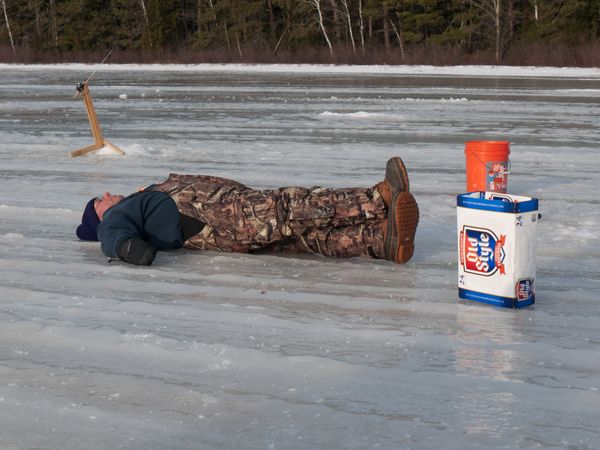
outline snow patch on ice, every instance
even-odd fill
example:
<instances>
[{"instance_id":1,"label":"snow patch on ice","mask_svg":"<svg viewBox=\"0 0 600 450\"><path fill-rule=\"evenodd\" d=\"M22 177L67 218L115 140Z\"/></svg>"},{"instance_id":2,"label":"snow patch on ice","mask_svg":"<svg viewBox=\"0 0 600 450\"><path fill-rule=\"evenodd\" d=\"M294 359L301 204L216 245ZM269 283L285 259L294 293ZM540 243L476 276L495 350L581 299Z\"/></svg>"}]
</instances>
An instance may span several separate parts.
<instances>
[{"instance_id":1,"label":"snow patch on ice","mask_svg":"<svg viewBox=\"0 0 600 450\"><path fill-rule=\"evenodd\" d=\"M336 112L326 111L319 114L320 117L327 118L339 118L362 119L385 120L405 120L405 116L397 114L373 113L368 112L364 111L360 111L348 113L344 113Z\"/></svg>"},{"instance_id":2,"label":"snow patch on ice","mask_svg":"<svg viewBox=\"0 0 600 450\"><path fill-rule=\"evenodd\" d=\"M460 98L452 98L454 97L446 98L415 98L409 97L407 98L400 99L400 101L407 102L423 102L430 103L434 102L439 103L458 103L469 102L474 101L464 97Z\"/></svg>"},{"instance_id":3,"label":"snow patch on ice","mask_svg":"<svg viewBox=\"0 0 600 450\"><path fill-rule=\"evenodd\" d=\"M107 146L105 146L95 151L96 156L97 155L106 156L122 156L111 148Z\"/></svg>"},{"instance_id":4,"label":"snow patch on ice","mask_svg":"<svg viewBox=\"0 0 600 450\"><path fill-rule=\"evenodd\" d=\"M1 237L8 240L12 240L23 239L24 237L25 236L19 233L6 233L1 235L0 236Z\"/></svg>"},{"instance_id":5,"label":"snow patch on ice","mask_svg":"<svg viewBox=\"0 0 600 450\"><path fill-rule=\"evenodd\" d=\"M158 147L152 144L148 144L146 145L134 143L134 144L123 145L119 147L125 152L125 156L130 157L171 157L177 155L177 148L171 147L172 148L164 147Z\"/></svg>"},{"instance_id":6,"label":"snow patch on ice","mask_svg":"<svg viewBox=\"0 0 600 450\"><path fill-rule=\"evenodd\" d=\"M150 156L151 153L150 148L148 145L139 144L135 143L137 144L132 144L121 146L122 150L125 152L126 156Z\"/></svg>"}]
</instances>

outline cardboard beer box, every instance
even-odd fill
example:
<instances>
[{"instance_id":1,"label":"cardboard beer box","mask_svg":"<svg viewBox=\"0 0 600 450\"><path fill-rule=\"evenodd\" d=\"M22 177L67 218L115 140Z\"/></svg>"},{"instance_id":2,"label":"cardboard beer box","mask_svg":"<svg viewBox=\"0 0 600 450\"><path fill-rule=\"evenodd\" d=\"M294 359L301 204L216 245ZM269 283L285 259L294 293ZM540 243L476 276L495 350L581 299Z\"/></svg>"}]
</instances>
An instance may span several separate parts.
<instances>
[{"instance_id":1,"label":"cardboard beer box","mask_svg":"<svg viewBox=\"0 0 600 450\"><path fill-rule=\"evenodd\" d=\"M457 196L458 268L458 285L460 298L511 308L520 308L535 303L536 247L536 227L538 219L538 200L534 198L494 192L473 192Z\"/></svg>"}]
</instances>

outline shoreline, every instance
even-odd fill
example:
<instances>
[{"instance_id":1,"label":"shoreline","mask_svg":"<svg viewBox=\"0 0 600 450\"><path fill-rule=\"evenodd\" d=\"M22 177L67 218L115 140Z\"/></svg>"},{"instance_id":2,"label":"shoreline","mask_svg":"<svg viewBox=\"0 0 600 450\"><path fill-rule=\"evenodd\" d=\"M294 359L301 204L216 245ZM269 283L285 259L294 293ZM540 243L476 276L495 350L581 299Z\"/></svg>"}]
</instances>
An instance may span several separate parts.
<instances>
[{"instance_id":1,"label":"shoreline","mask_svg":"<svg viewBox=\"0 0 600 450\"><path fill-rule=\"evenodd\" d=\"M266 73L314 74L338 74L410 76L421 75L437 77L449 76L478 77L496 77L587 78L600 79L600 68L555 67L545 66L462 65L450 66L416 65L348 65L314 64L217 64L210 63L202 64L93 64L77 63L43 64L24 64L0 63L0 71L7 70L61 70L78 71L82 70L127 71L165 71L191 72Z\"/></svg>"}]
</instances>

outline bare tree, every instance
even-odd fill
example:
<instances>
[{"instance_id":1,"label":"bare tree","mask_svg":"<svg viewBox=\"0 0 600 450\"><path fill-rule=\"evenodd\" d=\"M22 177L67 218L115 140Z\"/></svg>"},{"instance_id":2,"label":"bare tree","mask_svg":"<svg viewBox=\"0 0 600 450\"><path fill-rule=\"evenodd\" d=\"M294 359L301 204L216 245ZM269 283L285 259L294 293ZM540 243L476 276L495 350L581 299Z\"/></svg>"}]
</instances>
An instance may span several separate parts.
<instances>
[{"instance_id":1,"label":"bare tree","mask_svg":"<svg viewBox=\"0 0 600 450\"><path fill-rule=\"evenodd\" d=\"M365 52L364 26L363 15L362 4L362 0L358 0L359 20L359 28L361 41L361 45L363 56Z\"/></svg>"},{"instance_id":2,"label":"bare tree","mask_svg":"<svg viewBox=\"0 0 600 450\"><path fill-rule=\"evenodd\" d=\"M403 42L400 29L396 27L392 19L390 18L389 20L391 25L398 40L401 53L401 57L404 62L405 56ZM399 28L400 26L400 18L399 20Z\"/></svg>"},{"instance_id":3,"label":"bare tree","mask_svg":"<svg viewBox=\"0 0 600 450\"><path fill-rule=\"evenodd\" d=\"M16 55L16 51L12 34L10 27L10 24L7 12L5 0L2 0L2 3L3 11L6 23L7 30L9 37L12 50L13 54Z\"/></svg>"},{"instance_id":4,"label":"bare tree","mask_svg":"<svg viewBox=\"0 0 600 450\"><path fill-rule=\"evenodd\" d=\"M148 16L146 7L145 2L144 0L140 0L140 2L146 26L146 30L148 30L147 37L148 35L148 42L151 49L153 46L151 35L150 31L149 33L150 28Z\"/></svg>"},{"instance_id":5,"label":"bare tree","mask_svg":"<svg viewBox=\"0 0 600 450\"><path fill-rule=\"evenodd\" d=\"M502 42L502 0L468 0L479 9L493 22L495 31L495 51L496 63L500 62Z\"/></svg>"},{"instance_id":6,"label":"bare tree","mask_svg":"<svg viewBox=\"0 0 600 450\"><path fill-rule=\"evenodd\" d=\"M318 20L319 26L326 41L330 52L331 57L335 56L334 55L331 42L326 31L324 24L324 20L321 5L321 0L306 0L308 4L315 8L318 16Z\"/></svg>"},{"instance_id":7,"label":"bare tree","mask_svg":"<svg viewBox=\"0 0 600 450\"><path fill-rule=\"evenodd\" d=\"M148 25L149 27L149 23L147 11L146 7L145 2L144 0L140 0L141 7L143 12L144 19L147 27Z\"/></svg>"},{"instance_id":8,"label":"bare tree","mask_svg":"<svg viewBox=\"0 0 600 450\"><path fill-rule=\"evenodd\" d=\"M536 22L539 22L539 7L538 0L532 0L533 5L534 9L534 18Z\"/></svg>"},{"instance_id":9,"label":"bare tree","mask_svg":"<svg viewBox=\"0 0 600 450\"><path fill-rule=\"evenodd\" d=\"M240 43L238 34L236 33L235 35L237 46L238 51L240 59L241 60L243 60L243 55Z\"/></svg>"},{"instance_id":10,"label":"bare tree","mask_svg":"<svg viewBox=\"0 0 600 450\"><path fill-rule=\"evenodd\" d=\"M356 52L356 47L354 37L353 35L352 24L350 13L347 0L339 0L341 1L344 8L344 11L346 15L347 22L349 33L350 38L353 50L353 52Z\"/></svg>"},{"instance_id":11,"label":"bare tree","mask_svg":"<svg viewBox=\"0 0 600 450\"><path fill-rule=\"evenodd\" d=\"M280 37L273 51L273 53L277 53L279 47L282 42L284 37L289 29L286 28Z\"/></svg>"},{"instance_id":12,"label":"bare tree","mask_svg":"<svg viewBox=\"0 0 600 450\"><path fill-rule=\"evenodd\" d=\"M228 50L231 50L231 43L230 43L228 27L227 23L225 19L223 19L223 24L225 35Z\"/></svg>"},{"instance_id":13,"label":"bare tree","mask_svg":"<svg viewBox=\"0 0 600 450\"><path fill-rule=\"evenodd\" d=\"M207 0L207 2L209 6L213 16L213 20L216 22L217 21L217 17L215 8L214 4L212 0Z\"/></svg>"}]
</instances>

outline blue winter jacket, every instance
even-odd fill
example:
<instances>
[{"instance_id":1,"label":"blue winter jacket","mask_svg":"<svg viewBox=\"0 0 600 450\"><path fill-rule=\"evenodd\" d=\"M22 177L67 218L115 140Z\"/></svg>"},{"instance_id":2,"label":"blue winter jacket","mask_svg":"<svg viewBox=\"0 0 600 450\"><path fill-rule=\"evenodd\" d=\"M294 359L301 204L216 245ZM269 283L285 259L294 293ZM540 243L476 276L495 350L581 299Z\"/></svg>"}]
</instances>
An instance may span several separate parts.
<instances>
[{"instance_id":1,"label":"blue winter jacket","mask_svg":"<svg viewBox=\"0 0 600 450\"><path fill-rule=\"evenodd\" d=\"M98 237L101 243L102 252L108 257L117 258L117 253L122 243L131 238L139 238L147 242L159 250L167 250L181 248L184 242L180 225L180 218L176 204L173 199L163 192L143 191L129 196L107 210L104 214L97 231Z\"/></svg>"}]
</instances>

